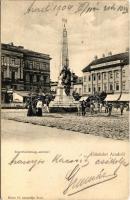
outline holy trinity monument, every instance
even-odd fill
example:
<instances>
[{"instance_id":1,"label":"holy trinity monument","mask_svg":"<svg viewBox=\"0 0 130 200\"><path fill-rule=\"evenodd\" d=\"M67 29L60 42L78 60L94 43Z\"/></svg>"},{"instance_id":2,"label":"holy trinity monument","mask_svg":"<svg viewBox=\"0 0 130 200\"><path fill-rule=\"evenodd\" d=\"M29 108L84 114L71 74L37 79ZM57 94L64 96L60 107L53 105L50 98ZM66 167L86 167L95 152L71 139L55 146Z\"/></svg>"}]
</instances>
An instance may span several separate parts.
<instances>
[{"instance_id":1,"label":"holy trinity monument","mask_svg":"<svg viewBox=\"0 0 130 200\"><path fill-rule=\"evenodd\" d=\"M74 99L72 95L73 91L73 78L72 73L69 67L69 63L68 48L68 43L67 32L66 27L64 22L63 31L62 48L62 64L60 74L58 79L58 83L56 92L56 96L54 100L54 101L51 102L49 108L50 106L50 112L72 112L77 110L76 102Z\"/></svg>"}]
</instances>

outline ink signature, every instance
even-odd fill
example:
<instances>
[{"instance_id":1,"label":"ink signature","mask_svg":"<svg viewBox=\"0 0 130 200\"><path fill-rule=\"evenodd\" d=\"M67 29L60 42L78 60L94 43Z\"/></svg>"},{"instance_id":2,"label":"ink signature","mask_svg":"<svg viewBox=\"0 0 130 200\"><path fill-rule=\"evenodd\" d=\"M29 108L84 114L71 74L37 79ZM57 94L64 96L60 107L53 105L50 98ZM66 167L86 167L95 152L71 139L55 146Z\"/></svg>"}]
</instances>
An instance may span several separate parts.
<instances>
[{"instance_id":1,"label":"ink signature","mask_svg":"<svg viewBox=\"0 0 130 200\"><path fill-rule=\"evenodd\" d=\"M87 154L80 154L75 157L68 158L61 154L57 154L51 155L50 151L41 151L40 153L38 152L33 152L33 158L31 155L30 159L28 155L27 158L23 156L28 153L22 152L15 152L15 155L8 164L13 167L14 166L26 166L28 167L28 171L31 172L35 167L39 165L43 166L47 161L51 164L53 164L53 168L57 165L61 166L68 165L73 166L71 170L67 171L66 175L65 176L66 187L63 191L63 195L65 195L70 196L78 193L100 184L110 181L117 178L121 167L127 167L129 163L125 160L125 153L111 154L106 153L98 154L92 152ZM38 154L40 154L40 158L36 158Z\"/></svg>"},{"instance_id":2,"label":"ink signature","mask_svg":"<svg viewBox=\"0 0 130 200\"><path fill-rule=\"evenodd\" d=\"M119 5L115 3L111 3L104 5L97 1L94 4L90 1L85 1L81 2L79 1L76 3L75 3L64 1L64 3L60 3L60 1L58 2L50 1L49 0L47 4L41 4L41 6L38 6L36 0L34 0L34 1L29 4L31 5L29 5L24 13L24 15L31 13L41 13L45 14L49 12L49 13L53 13L57 16L58 15L62 12L66 12L65 11L72 13L70 14L75 14L79 15L79 16L88 14L89 13L93 13L102 11L106 12L108 11L119 12L123 14L129 13L128 12L128 5L124 4L123 5Z\"/></svg>"},{"instance_id":3,"label":"ink signature","mask_svg":"<svg viewBox=\"0 0 130 200\"><path fill-rule=\"evenodd\" d=\"M66 195L70 196L76 194L85 190L87 190L87 189L111 180L117 178L119 169L123 166L125 167L128 166L128 163L126 163L120 162L116 168L110 173L107 172L105 168L102 168L98 173L94 175L90 175L84 176L85 173L83 173L83 176L79 175L84 167L85 166L81 166L78 164L68 173L66 175L65 179L67 180L68 184L68 185L63 192L64 195Z\"/></svg>"},{"instance_id":4,"label":"ink signature","mask_svg":"<svg viewBox=\"0 0 130 200\"><path fill-rule=\"evenodd\" d=\"M32 169L38 165L44 164L45 163L45 159L36 159L32 158L34 159L29 159L25 160L25 159L20 157L21 155L21 153L19 152L17 153L16 154L8 164L11 166L16 165L24 165L22 166L28 165L29 167L28 171L32 171ZM44 151L41 153L47 154L50 152L48 151Z\"/></svg>"}]
</instances>

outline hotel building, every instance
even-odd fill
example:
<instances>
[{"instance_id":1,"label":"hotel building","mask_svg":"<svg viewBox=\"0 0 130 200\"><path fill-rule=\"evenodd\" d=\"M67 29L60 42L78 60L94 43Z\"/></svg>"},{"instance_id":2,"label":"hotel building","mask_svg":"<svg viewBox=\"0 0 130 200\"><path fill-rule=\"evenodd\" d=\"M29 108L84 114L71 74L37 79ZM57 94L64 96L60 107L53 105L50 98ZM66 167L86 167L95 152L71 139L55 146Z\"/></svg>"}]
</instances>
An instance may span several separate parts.
<instances>
[{"instance_id":1,"label":"hotel building","mask_svg":"<svg viewBox=\"0 0 130 200\"><path fill-rule=\"evenodd\" d=\"M128 94L129 92L129 53L127 52L122 53L113 55L112 56L111 51L108 56L103 55L103 57L98 59L97 57L87 66L82 70L83 72L83 96L88 96L96 93L100 93L103 91L107 93L107 98L105 98L109 101L116 101L120 99L129 100Z\"/></svg>"}]
</instances>

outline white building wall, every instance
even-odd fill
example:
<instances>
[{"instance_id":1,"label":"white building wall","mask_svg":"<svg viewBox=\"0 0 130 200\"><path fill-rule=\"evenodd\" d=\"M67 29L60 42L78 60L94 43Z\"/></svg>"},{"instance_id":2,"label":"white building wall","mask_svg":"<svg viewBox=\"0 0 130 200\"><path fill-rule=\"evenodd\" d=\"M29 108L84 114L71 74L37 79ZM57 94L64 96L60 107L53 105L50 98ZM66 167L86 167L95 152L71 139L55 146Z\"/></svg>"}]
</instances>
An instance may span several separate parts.
<instances>
[{"instance_id":1,"label":"white building wall","mask_svg":"<svg viewBox=\"0 0 130 200\"><path fill-rule=\"evenodd\" d=\"M123 92L124 93L128 93L129 89L129 67L128 65L124 66L125 67L119 66L115 67L115 66L108 68L94 70L90 72L84 72L83 75L83 95L89 95L94 93L94 89L95 87L95 92L99 92L105 91L108 93L119 93ZM98 77L100 73L100 80ZM100 88L100 91L99 90Z\"/></svg>"}]
</instances>

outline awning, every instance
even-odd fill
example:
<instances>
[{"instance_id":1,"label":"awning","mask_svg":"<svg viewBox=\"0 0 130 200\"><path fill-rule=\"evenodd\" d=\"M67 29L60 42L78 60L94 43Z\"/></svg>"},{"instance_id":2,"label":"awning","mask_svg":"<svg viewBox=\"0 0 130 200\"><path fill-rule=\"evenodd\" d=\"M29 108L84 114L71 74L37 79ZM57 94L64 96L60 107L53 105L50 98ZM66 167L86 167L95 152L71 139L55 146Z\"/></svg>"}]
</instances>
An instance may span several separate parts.
<instances>
[{"instance_id":1,"label":"awning","mask_svg":"<svg viewBox=\"0 0 130 200\"><path fill-rule=\"evenodd\" d=\"M120 96L120 94L109 94L111 95L108 94L104 101L118 101L118 100Z\"/></svg>"},{"instance_id":2,"label":"awning","mask_svg":"<svg viewBox=\"0 0 130 200\"><path fill-rule=\"evenodd\" d=\"M17 94L23 97L29 97L29 91L16 91Z\"/></svg>"},{"instance_id":3,"label":"awning","mask_svg":"<svg viewBox=\"0 0 130 200\"><path fill-rule=\"evenodd\" d=\"M118 100L121 101L130 101L130 97L129 93L125 93L127 94L122 94L120 99Z\"/></svg>"},{"instance_id":4,"label":"awning","mask_svg":"<svg viewBox=\"0 0 130 200\"><path fill-rule=\"evenodd\" d=\"M14 92L13 95L13 102L17 102L22 103L23 101L23 97L20 95Z\"/></svg>"},{"instance_id":5,"label":"awning","mask_svg":"<svg viewBox=\"0 0 130 200\"><path fill-rule=\"evenodd\" d=\"M89 96L82 96L79 101L84 101L82 100L86 101Z\"/></svg>"}]
</instances>

